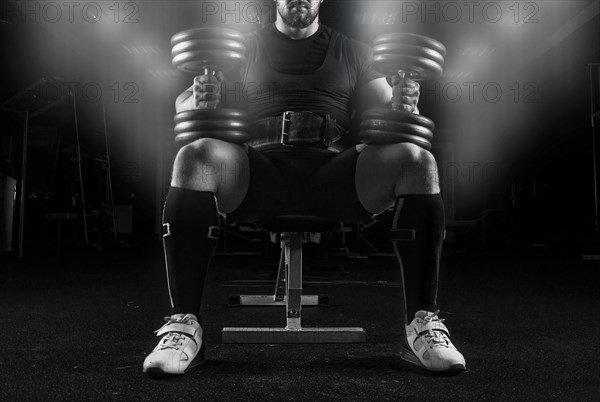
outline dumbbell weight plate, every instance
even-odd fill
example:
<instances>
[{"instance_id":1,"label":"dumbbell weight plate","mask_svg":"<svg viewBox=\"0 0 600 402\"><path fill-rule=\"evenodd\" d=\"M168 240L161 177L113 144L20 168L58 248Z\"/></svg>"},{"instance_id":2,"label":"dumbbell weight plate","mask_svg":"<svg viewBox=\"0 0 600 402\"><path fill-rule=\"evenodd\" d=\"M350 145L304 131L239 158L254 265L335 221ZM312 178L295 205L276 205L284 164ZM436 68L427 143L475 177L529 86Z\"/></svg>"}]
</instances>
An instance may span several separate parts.
<instances>
[{"instance_id":1,"label":"dumbbell weight plate","mask_svg":"<svg viewBox=\"0 0 600 402\"><path fill-rule=\"evenodd\" d=\"M245 36L241 33L234 30L223 28L196 28L180 32L172 36L171 41L171 46L173 47L181 42L192 40L230 40L245 43Z\"/></svg>"},{"instance_id":2,"label":"dumbbell weight plate","mask_svg":"<svg viewBox=\"0 0 600 402\"><path fill-rule=\"evenodd\" d=\"M181 53L173 57L172 64L181 71L185 72L196 73L202 72L205 66L218 66L220 70L234 69L240 67L246 62L246 58L244 54L239 52L224 50L207 50L205 51L190 51Z\"/></svg>"},{"instance_id":3,"label":"dumbbell weight plate","mask_svg":"<svg viewBox=\"0 0 600 402\"><path fill-rule=\"evenodd\" d=\"M422 35L407 33L392 33L380 35L374 40L374 46L386 43L411 45L429 48L435 50L445 58L446 52L446 47L440 42L434 39Z\"/></svg>"},{"instance_id":4,"label":"dumbbell weight plate","mask_svg":"<svg viewBox=\"0 0 600 402\"><path fill-rule=\"evenodd\" d=\"M177 124L183 122L196 120L197 121L214 121L212 120L221 121L230 120L245 121L247 118L247 113L238 109L230 109L224 108L222 109L202 109L185 111L177 113L174 117L174 122Z\"/></svg>"},{"instance_id":5,"label":"dumbbell weight plate","mask_svg":"<svg viewBox=\"0 0 600 402\"><path fill-rule=\"evenodd\" d=\"M361 130L358 135L361 142L372 145L385 145L405 142L415 144L427 150L431 150L431 142L426 139L419 136L381 130Z\"/></svg>"},{"instance_id":6,"label":"dumbbell weight plate","mask_svg":"<svg viewBox=\"0 0 600 402\"><path fill-rule=\"evenodd\" d=\"M175 140L180 143L184 143L191 142L200 138L213 138L234 143L246 143L249 139L249 135L247 129L247 113L241 110L235 109L200 109L180 112L176 114L174 118L175 126Z\"/></svg>"},{"instance_id":7,"label":"dumbbell weight plate","mask_svg":"<svg viewBox=\"0 0 600 402\"><path fill-rule=\"evenodd\" d=\"M382 120L366 120L360 123L360 130L368 130L387 131L402 134L418 136L429 141L433 141L433 132L427 128L419 125L401 122L394 122Z\"/></svg>"},{"instance_id":8,"label":"dumbbell weight plate","mask_svg":"<svg viewBox=\"0 0 600 402\"><path fill-rule=\"evenodd\" d=\"M417 81L424 80L437 79L442 75L443 69L440 64L430 59L421 57L401 55L391 54L382 54L374 56L372 66L374 70L387 76L396 75L399 70L407 72L413 80Z\"/></svg>"},{"instance_id":9,"label":"dumbbell weight plate","mask_svg":"<svg viewBox=\"0 0 600 402\"><path fill-rule=\"evenodd\" d=\"M389 109L379 109L370 109L364 112L361 117L361 121L370 120L378 120L412 124L421 126L433 132L435 126L434 122L428 118L408 111Z\"/></svg>"},{"instance_id":10,"label":"dumbbell weight plate","mask_svg":"<svg viewBox=\"0 0 600 402\"><path fill-rule=\"evenodd\" d=\"M175 135L175 141L179 143L189 143L201 138L209 138L218 139L226 142L242 144L249 141L249 134L245 131L237 131L233 130L225 131L207 131L203 130L201 131L192 131L182 132Z\"/></svg>"},{"instance_id":11,"label":"dumbbell weight plate","mask_svg":"<svg viewBox=\"0 0 600 402\"><path fill-rule=\"evenodd\" d=\"M437 51L426 47L407 44L389 43L384 43L375 46L373 50L373 56L384 55L396 55L420 57L432 60L441 66L444 64L444 57Z\"/></svg>"},{"instance_id":12,"label":"dumbbell weight plate","mask_svg":"<svg viewBox=\"0 0 600 402\"><path fill-rule=\"evenodd\" d=\"M182 53L192 51L221 50L232 51L244 54L247 51L244 42L225 39L196 39L194 40L189 40L180 42L173 46L172 51L172 56L176 56Z\"/></svg>"},{"instance_id":13,"label":"dumbbell weight plate","mask_svg":"<svg viewBox=\"0 0 600 402\"><path fill-rule=\"evenodd\" d=\"M247 124L245 121L235 120L216 120L192 120L180 122L175 125L175 134L191 131L216 131L221 130L228 131L247 130Z\"/></svg>"}]
</instances>

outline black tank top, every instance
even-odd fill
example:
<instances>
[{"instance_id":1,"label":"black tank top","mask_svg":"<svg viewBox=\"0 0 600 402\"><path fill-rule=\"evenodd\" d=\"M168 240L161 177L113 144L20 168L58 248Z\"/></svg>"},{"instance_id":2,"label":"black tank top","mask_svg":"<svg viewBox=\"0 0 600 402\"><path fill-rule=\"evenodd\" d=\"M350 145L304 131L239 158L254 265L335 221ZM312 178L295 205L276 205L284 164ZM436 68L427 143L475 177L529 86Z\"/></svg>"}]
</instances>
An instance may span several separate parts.
<instances>
[{"instance_id":1,"label":"black tank top","mask_svg":"<svg viewBox=\"0 0 600 402\"><path fill-rule=\"evenodd\" d=\"M354 105L354 96L357 88L372 80L383 76L371 69L372 50L368 45L346 37L332 28L321 25L316 33L305 39L293 40L282 34L272 24L248 35L247 41L248 55L248 63L242 74L243 96L251 121L265 117L278 116L287 110L296 111L308 110L320 115L329 114L334 117L342 128L346 130L350 127L350 118Z\"/></svg>"}]
</instances>

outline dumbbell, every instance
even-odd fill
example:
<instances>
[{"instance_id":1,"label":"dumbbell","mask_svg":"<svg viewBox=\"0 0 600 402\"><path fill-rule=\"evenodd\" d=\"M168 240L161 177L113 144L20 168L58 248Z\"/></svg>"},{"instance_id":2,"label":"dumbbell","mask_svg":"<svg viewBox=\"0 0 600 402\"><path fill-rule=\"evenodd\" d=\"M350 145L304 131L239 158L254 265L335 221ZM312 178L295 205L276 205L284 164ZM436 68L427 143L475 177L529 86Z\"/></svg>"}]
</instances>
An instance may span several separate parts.
<instances>
[{"instance_id":1,"label":"dumbbell","mask_svg":"<svg viewBox=\"0 0 600 402\"><path fill-rule=\"evenodd\" d=\"M378 36L374 42L372 66L374 70L387 76L393 76L401 73L415 81L421 81L439 78L442 74L446 47L436 40L420 35L404 33L393 33ZM434 124L432 120L426 117L402 110L382 109L373 109L363 112L359 133L359 138L363 143L380 145L407 142L418 145L427 150L431 149L431 143L433 136Z\"/></svg>"},{"instance_id":2,"label":"dumbbell","mask_svg":"<svg viewBox=\"0 0 600 402\"><path fill-rule=\"evenodd\" d=\"M201 75L212 75L217 76L220 72L232 76L238 74L242 65L246 63L246 49L244 35L234 30L222 28L197 28L180 32L172 36L171 41L173 59L172 64L181 71ZM201 138L214 138L233 143L242 143L247 142L249 138L246 112L241 110L222 108L184 111L176 114L174 118L175 126L175 140L179 143L188 143Z\"/></svg>"}]
</instances>

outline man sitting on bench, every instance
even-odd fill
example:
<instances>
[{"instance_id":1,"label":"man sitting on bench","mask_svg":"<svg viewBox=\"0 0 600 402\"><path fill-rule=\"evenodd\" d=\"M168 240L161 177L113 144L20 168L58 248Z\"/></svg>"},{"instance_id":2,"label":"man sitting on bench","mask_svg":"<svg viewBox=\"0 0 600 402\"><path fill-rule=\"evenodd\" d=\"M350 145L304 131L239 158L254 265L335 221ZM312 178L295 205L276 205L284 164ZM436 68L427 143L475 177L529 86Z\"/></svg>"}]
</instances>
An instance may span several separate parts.
<instances>
[{"instance_id":1,"label":"man sitting on bench","mask_svg":"<svg viewBox=\"0 0 600 402\"><path fill-rule=\"evenodd\" d=\"M352 113L375 107L388 107L418 113L419 84L399 75L387 78L373 71L371 48L319 23L318 17L321 0L277 0L277 21L247 36L248 62L243 71L242 84L253 83L252 87L265 89L248 95L246 108L252 123L250 144L239 145L212 138L202 138L182 147L175 158L170 189L164 207L164 246L172 314L158 331L159 343L144 361L143 371L152 375L183 374L202 361L205 347L198 317L206 271L218 238L220 212L237 221L258 221L279 213L309 213L342 221L359 221L394 207L392 228L412 233L411 238L393 242L401 271L404 291L404 324L407 331L401 340L404 360L434 371L460 371L465 369L465 359L449 340L449 334L436 309L439 264L444 236L444 211L439 186L436 162L430 152L410 143L383 145L355 144L348 135ZM204 75L195 78L195 99L191 87L176 100L176 111L213 107L221 101L221 77ZM291 129L311 133L313 138L290 147L281 146L280 137L284 118L290 121Z\"/></svg>"}]
</instances>

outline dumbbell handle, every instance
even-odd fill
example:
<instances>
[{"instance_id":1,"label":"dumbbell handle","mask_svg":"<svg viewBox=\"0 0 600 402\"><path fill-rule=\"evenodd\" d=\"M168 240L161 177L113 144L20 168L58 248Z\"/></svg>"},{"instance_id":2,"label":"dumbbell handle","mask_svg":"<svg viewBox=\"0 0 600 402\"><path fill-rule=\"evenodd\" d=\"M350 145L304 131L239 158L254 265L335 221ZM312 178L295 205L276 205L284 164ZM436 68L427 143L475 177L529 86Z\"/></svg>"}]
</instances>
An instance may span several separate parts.
<instances>
[{"instance_id":1,"label":"dumbbell handle","mask_svg":"<svg viewBox=\"0 0 600 402\"><path fill-rule=\"evenodd\" d=\"M208 75L217 76L219 71L217 67L216 66L208 65L209 66L204 66L203 69L199 75Z\"/></svg>"},{"instance_id":2,"label":"dumbbell handle","mask_svg":"<svg viewBox=\"0 0 600 402\"><path fill-rule=\"evenodd\" d=\"M398 69L397 73L400 77L401 79L405 79L406 77L410 78L414 77L414 74L412 72L403 70L404 69ZM404 73L404 78L403 76Z\"/></svg>"}]
</instances>

